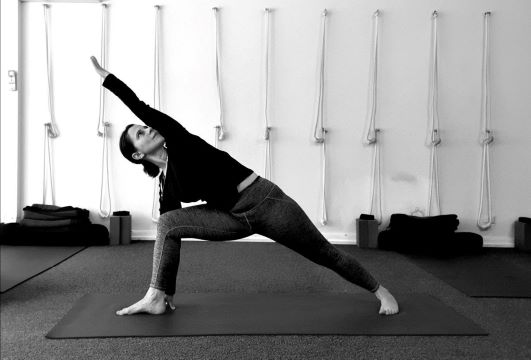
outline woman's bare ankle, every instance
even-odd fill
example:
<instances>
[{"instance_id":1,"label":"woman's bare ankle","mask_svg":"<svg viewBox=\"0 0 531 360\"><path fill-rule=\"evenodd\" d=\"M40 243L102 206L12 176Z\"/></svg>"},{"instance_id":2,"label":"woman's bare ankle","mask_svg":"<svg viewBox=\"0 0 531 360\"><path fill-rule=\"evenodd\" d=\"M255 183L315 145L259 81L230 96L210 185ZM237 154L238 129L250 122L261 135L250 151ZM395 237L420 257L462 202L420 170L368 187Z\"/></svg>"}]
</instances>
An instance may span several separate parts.
<instances>
[{"instance_id":1,"label":"woman's bare ankle","mask_svg":"<svg viewBox=\"0 0 531 360\"><path fill-rule=\"evenodd\" d=\"M388 292L386 288L381 285L380 285L375 293L374 293L376 297L380 300L381 300L383 296L387 294L386 292Z\"/></svg>"},{"instance_id":2,"label":"woman's bare ankle","mask_svg":"<svg viewBox=\"0 0 531 360\"><path fill-rule=\"evenodd\" d=\"M165 291L151 287L149 287L145 297L152 299L158 299L158 300L166 298L165 297Z\"/></svg>"}]
</instances>

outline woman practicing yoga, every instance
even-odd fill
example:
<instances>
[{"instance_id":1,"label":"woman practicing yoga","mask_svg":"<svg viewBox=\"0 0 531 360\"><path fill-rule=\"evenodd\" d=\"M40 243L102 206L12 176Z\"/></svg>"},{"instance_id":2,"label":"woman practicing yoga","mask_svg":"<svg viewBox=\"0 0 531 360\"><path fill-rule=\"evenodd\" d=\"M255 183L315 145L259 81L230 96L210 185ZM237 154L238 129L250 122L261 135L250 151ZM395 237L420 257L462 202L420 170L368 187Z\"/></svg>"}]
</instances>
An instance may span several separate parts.
<instances>
[{"instance_id":1,"label":"woman practicing yoga","mask_svg":"<svg viewBox=\"0 0 531 360\"><path fill-rule=\"evenodd\" d=\"M142 164L145 172L151 177L160 176L160 215L157 226L157 234L154 246L152 274L149 289L143 298L130 306L117 311L118 315L140 313L160 314L166 312L166 305L175 310L173 299L180 256L181 238L188 237L214 241L237 240L256 233L267 237L297 252L315 263L329 268L347 280L373 293L381 303L379 314L389 315L398 313L398 305L394 297L351 255L333 246L319 231L296 201L284 193L280 187L241 164L226 152L216 148L197 136L187 131L179 122L141 101L129 87L115 76L100 66L96 58L92 55L91 60L98 74L104 78L103 86L111 91L140 119L148 125L128 124L120 137L120 150L126 159L136 164ZM194 202L200 200L207 201L203 204L182 208L181 201Z\"/></svg>"}]
</instances>

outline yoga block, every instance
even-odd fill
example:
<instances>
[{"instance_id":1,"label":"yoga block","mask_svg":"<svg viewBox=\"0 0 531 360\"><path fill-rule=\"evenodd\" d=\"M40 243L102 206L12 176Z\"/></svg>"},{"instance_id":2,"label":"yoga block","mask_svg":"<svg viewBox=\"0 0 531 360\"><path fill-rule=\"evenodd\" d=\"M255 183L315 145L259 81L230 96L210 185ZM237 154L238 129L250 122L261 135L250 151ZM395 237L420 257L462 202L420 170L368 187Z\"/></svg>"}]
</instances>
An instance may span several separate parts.
<instances>
[{"instance_id":1,"label":"yoga block","mask_svg":"<svg viewBox=\"0 0 531 360\"><path fill-rule=\"evenodd\" d=\"M110 218L110 240L109 245L113 246L115 245L119 245L120 243L120 227L121 229L120 222L121 216L115 216L111 215Z\"/></svg>"},{"instance_id":2,"label":"yoga block","mask_svg":"<svg viewBox=\"0 0 531 360\"><path fill-rule=\"evenodd\" d=\"M131 215L128 215L124 216L120 216L120 243L121 245L125 245L130 244L131 240L131 226L132 222Z\"/></svg>"},{"instance_id":3,"label":"yoga block","mask_svg":"<svg viewBox=\"0 0 531 360\"><path fill-rule=\"evenodd\" d=\"M531 224L519 221L515 221L514 229L515 239L515 247L520 250L528 252L531 252Z\"/></svg>"},{"instance_id":4,"label":"yoga block","mask_svg":"<svg viewBox=\"0 0 531 360\"><path fill-rule=\"evenodd\" d=\"M359 248L378 248L378 220L367 220L358 218L356 221L356 234L357 244Z\"/></svg>"}]
</instances>

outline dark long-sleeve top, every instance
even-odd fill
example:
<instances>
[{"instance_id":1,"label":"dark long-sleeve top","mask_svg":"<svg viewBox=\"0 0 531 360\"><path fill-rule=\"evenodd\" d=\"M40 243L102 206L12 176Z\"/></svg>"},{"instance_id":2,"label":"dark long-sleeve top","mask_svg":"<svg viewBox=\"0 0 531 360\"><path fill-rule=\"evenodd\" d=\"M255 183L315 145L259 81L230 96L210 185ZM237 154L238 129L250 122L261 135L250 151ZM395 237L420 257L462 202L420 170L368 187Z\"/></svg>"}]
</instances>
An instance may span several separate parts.
<instances>
[{"instance_id":1,"label":"dark long-sleeve top","mask_svg":"<svg viewBox=\"0 0 531 360\"><path fill-rule=\"evenodd\" d=\"M161 214L174 209L182 208L181 202L206 201L208 205L223 210L231 209L238 197L237 185L247 177L252 174L253 170L241 164L226 152L211 145L198 136L189 132L177 121L171 117L151 107L139 99L130 88L113 74L108 74L103 82L103 86L111 91L141 120L147 125L157 130L165 139L168 156L167 173L165 178L163 191L159 200L160 204L159 213Z\"/></svg>"}]
</instances>

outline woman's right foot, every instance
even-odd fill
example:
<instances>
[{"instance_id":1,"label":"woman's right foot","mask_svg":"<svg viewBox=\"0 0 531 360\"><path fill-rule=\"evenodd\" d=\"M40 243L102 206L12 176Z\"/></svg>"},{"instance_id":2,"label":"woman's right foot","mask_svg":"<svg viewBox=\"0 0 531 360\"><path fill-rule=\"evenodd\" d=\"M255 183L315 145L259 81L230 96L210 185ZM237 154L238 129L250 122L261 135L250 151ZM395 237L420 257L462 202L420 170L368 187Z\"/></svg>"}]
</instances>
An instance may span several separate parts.
<instances>
[{"instance_id":1,"label":"woman's right foot","mask_svg":"<svg viewBox=\"0 0 531 360\"><path fill-rule=\"evenodd\" d=\"M165 297L164 292L150 288L145 296L140 300L134 304L130 306L117 311L116 312L117 315L128 315L142 312L156 315L165 313L166 307L166 301Z\"/></svg>"},{"instance_id":2,"label":"woman's right foot","mask_svg":"<svg viewBox=\"0 0 531 360\"><path fill-rule=\"evenodd\" d=\"M381 306L379 312L379 314L391 315L399 312L399 308L397 302L393 296L387 289L380 285L378 289L375 293L376 297L381 301Z\"/></svg>"}]
</instances>

